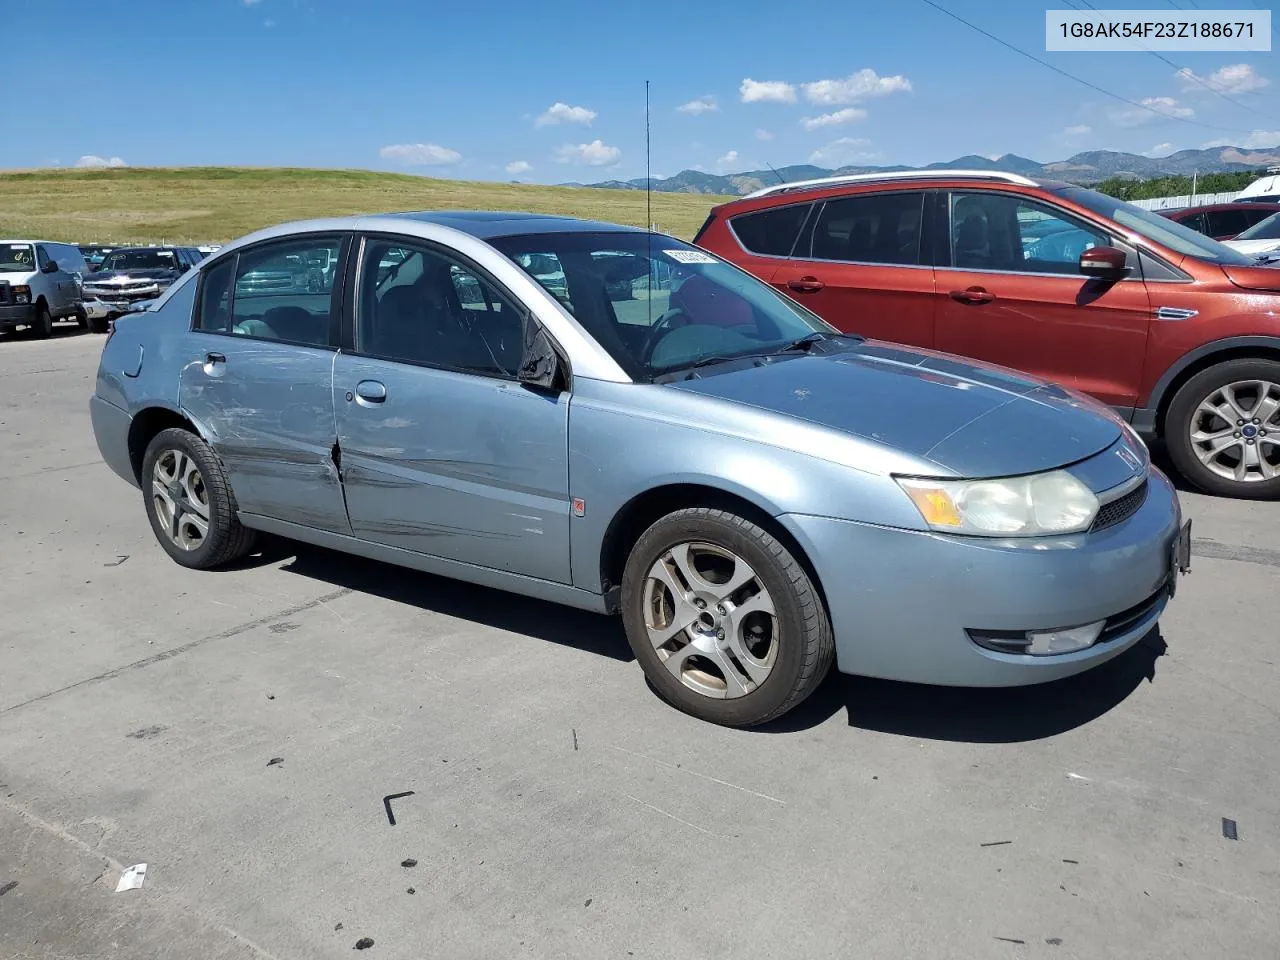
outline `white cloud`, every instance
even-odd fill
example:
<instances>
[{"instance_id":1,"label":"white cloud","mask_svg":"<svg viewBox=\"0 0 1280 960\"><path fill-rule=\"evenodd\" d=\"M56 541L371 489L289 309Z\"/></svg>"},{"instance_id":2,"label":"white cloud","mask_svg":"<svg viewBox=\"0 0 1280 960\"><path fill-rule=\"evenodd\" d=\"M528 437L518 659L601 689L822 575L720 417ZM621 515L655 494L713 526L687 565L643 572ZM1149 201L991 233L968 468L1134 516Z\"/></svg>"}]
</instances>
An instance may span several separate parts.
<instances>
[{"instance_id":1,"label":"white cloud","mask_svg":"<svg viewBox=\"0 0 1280 960\"><path fill-rule=\"evenodd\" d=\"M384 145L379 151L379 155L384 159L407 165L424 166L445 166L458 163L463 159L461 154L454 150L432 143Z\"/></svg>"},{"instance_id":2,"label":"white cloud","mask_svg":"<svg viewBox=\"0 0 1280 960\"><path fill-rule=\"evenodd\" d=\"M557 149L557 158L558 162L592 166L604 166L616 163L621 158L621 150L616 147L604 144L599 138L589 143L575 145L565 144Z\"/></svg>"},{"instance_id":3,"label":"white cloud","mask_svg":"<svg viewBox=\"0 0 1280 960\"><path fill-rule=\"evenodd\" d=\"M74 166L81 168L113 168L124 167L128 165L123 159L117 156L106 158L95 155L82 155Z\"/></svg>"},{"instance_id":4,"label":"white cloud","mask_svg":"<svg viewBox=\"0 0 1280 960\"><path fill-rule=\"evenodd\" d=\"M1174 152L1174 144L1168 142L1164 142L1154 146L1148 150L1143 152L1143 155L1154 158L1157 157L1164 157Z\"/></svg>"},{"instance_id":5,"label":"white cloud","mask_svg":"<svg viewBox=\"0 0 1280 960\"><path fill-rule=\"evenodd\" d=\"M1120 127L1135 127L1158 121L1163 118L1187 119L1196 116L1193 108L1182 105L1172 97L1144 97L1140 102L1142 106L1150 109L1141 109L1135 107L1113 110L1109 115L1113 123Z\"/></svg>"},{"instance_id":6,"label":"white cloud","mask_svg":"<svg viewBox=\"0 0 1280 960\"><path fill-rule=\"evenodd\" d=\"M814 117L806 117L802 119L801 126L807 131L819 130L826 127L861 121L867 119L867 111L859 108L850 107Z\"/></svg>"},{"instance_id":7,"label":"white cloud","mask_svg":"<svg viewBox=\"0 0 1280 960\"><path fill-rule=\"evenodd\" d=\"M564 123L580 124L589 126L598 114L591 109L581 106L574 106L561 102L556 102L543 113L536 118L535 123L536 128Z\"/></svg>"},{"instance_id":8,"label":"white cloud","mask_svg":"<svg viewBox=\"0 0 1280 960\"><path fill-rule=\"evenodd\" d=\"M730 149L724 155L718 158L716 162L718 167L725 168L739 162L739 154L737 150Z\"/></svg>"},{"instance_id":9,"label":"white cloud","mask_svg":"<svg viewBox=\"0 0 1280 960\"><path fill-rule=\"evenodd\" d=\"M774 134L769 130L762 128L757 128L755 132L755 139L762 141L768 141L774 139Z\"/></svg>"},{"instance_id":10,"label":"white cloud","mask_svg":"<svg viewBox=\"0 0 1280 960\"><path fill-rule=\"evenodd\" d=\"M532 165L523 160L516 160L507 164L505 168L507 173L513 175L517 175L529 172L533 169Z\"/></svg>"},{"instance_id":11,"label":"white cloud","mask_svg":"<svg viewBox=\"0 0 1280 960\"><path fill-rule=\"evenodd\" d=\"M1280 146L1280 130L1254 130L1242 139L1238 137L1219 139L1202 144L1204 148L1223 147L1232 146L1252 150L1270 149Z\"/></svg>"},{"instance_id":12,"label":"white cloud","mask_svg":"<svg viewBox=\"0 0 1280 960\"><path fill-rule=\"evenodd\" d=\"M1080 124L1067 127L1062 131L1062 135L1068 137L1081 137L1086 136L1092 133L1092 128L1084 124Z\"/></svg>"},{"instance_id":13,"label":"white cloud","mask_svg":"<svg viewBox=\"0 0 1280 960\"><path fill-rule=\"evenodd\" d=\"M796 94L794 85L781 81L756 81L747 77L741 82L739 90L742 103L762 102L791 103L796 103Z\"/></svg>"},{"instance_id":14,"label":"white cloud","mask_svg":"<svg viewBox=\"0 0 1280 960\"><path fill-rule=\"evenodd\" d=\"M718 102L714 96L707 95L688 102L677 107L676 111L696 116L704 113L715 112L719 110Z\"/></svg>"},{"instance_id":15,"label":"white cloud","mask_svg":"<svg viewBox=\"0 0 1280 960\"><path fill-rule=\"evenodd\" d=\"M1184 91L1196 91L1207 92L1206 87L1227 94L1242 94L1258 91L1270 85L1270 80L1256 73L1251 65L1244 63L1225 66L1205 76L1195 74L1188 68L1181 68L1175 75L1182 83Z\"/></svg>"},{"instance_id":16,"label":"white cloud","mask_svg":"<svg viewBox=\"0 0 1280 960\"><path fill-rule=\"evenodd\" d=\"M822 105L840 105L858 102L866 99L888 95L897 92L912 92L912 84L905 76L899 75L881 77L873 69L864 68L843 79L831 79L801 84L805 96L810 102Z\"/></svg>"},{"instance_id":17,"label":"white cloud","mask_svg":"<svg viewBox=\"0 0 1280 960\"><path fill-rule=\"evenodd\" d=\"M882 154L866 149L871 146L871 141L859 138L841 137L814 151L809 158L810 163L824 166L837 167L857 162L866 162L882 159Z\"/></svg>"}]
</instances>

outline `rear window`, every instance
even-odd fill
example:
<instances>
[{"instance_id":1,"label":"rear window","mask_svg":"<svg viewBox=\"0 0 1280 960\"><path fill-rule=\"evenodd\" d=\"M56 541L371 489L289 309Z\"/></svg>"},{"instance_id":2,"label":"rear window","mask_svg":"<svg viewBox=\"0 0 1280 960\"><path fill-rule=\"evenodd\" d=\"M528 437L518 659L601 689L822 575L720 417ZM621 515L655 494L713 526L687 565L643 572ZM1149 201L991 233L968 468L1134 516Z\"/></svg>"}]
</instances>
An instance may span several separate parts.
<instances>
[{"instance_id":1,"label":"rear window","mask_svg":"<svg viewBox=\"0 0 1280 960\"><path fill-rule=\"evenodd\" d=\"M789 257L812 204L805 203L774 208L741 215L730 220L730 226L741 244L749 252L768 256Z\"/></svg>"}]
</instances>

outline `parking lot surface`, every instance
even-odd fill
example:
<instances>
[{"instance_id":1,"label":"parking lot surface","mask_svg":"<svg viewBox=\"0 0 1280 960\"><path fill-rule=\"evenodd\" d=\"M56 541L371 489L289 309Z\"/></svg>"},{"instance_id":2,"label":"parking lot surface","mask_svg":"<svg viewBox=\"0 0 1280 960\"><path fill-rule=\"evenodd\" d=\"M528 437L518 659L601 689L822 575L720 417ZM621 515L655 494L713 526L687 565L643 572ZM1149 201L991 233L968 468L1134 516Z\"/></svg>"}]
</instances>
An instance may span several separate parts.
<instances>
[{"instance_id":1,"label":"parking lot surface","mask_svg":"<svg viewBox=\"0 0 1280 960\"><path fill-rule=\"evenodd\" d=\"M1194 564L1156 634L1096 672L1043 687L984 692L927 688L835 676L801 709L762 731L730 731L693 720L664 705L647 689L618 622L277 540L234 570L205 574L175 566L152 539L138 494L100 463L86 412L102 338L67 329L48 342L0 337L0 894L0 957L343 958L365 937L371 956L402 958L1039 957L1277 958L1280 948L1280 506L1181 495L1194 524ZM147 863L143 888L115 893L122 868Z\"/></svg>"}]
</instances>

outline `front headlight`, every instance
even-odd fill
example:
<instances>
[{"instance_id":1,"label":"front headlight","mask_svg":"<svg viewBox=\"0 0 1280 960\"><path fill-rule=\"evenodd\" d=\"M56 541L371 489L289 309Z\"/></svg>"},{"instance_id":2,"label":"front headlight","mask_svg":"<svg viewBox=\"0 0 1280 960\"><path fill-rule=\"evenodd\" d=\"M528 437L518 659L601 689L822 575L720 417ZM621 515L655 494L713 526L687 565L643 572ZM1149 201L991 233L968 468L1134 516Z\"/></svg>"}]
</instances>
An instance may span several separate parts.
<instances>
[{"instance_id":1,"label":"front headlight","mask_svg":"<svg viewBox=\"0 0 1280 960\"><path fill-rule=\"evenodd\" d=\"M15 304L29 304L31 301L31 291L29 285L15 285L11 290Z\"/></svg>"},{"instance_id":2,"label":"front headlight","mask_svg":"<svg viewBox=\"0 0 1280 960\"><path fill-rule=\"evenodd\" d=\"M897 478L898 483L911 499L931 528L944 532L993 537L1023 537L1055 535L1082 532L1090 527L1099 509L1099 501L1092 491L1074 476L1063 470L1029 476L986 480L958 480Z\"/></svg>"}]
</instances>

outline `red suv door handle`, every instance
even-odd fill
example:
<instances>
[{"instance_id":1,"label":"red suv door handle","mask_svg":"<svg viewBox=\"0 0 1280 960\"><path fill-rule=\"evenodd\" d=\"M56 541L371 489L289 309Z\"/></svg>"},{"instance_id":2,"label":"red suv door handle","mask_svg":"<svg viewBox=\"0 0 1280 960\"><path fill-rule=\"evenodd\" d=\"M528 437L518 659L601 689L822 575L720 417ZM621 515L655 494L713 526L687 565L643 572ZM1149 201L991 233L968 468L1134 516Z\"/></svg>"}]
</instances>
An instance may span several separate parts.
<instances>
[{"instance_id":1,"label":"red suv door handle","mask_svg":"<svg viewBox=\"0 0 1280 960\"><path fill-rule=\"evenodd\" d=\"M996 299L996 295L980 287L975 286L962 290L951 290L950 297L959 302L976 304L989 303Z\"/></svg>"},{"instance_id":2,"label":"red suv door handle","mask_svg":"<svg viewBox=\"0 0 1280 960\"><path fill-rule=\"evenodd\" d=\"M816 278L811 276L807 276L798 279L789 281L787 285L792 291L804 293L817 292L821 290L825 287L824 283Z\"/></svg>"}]
</instances>

